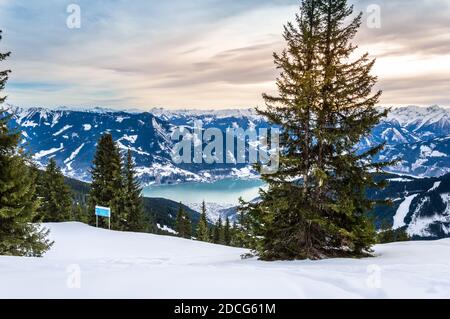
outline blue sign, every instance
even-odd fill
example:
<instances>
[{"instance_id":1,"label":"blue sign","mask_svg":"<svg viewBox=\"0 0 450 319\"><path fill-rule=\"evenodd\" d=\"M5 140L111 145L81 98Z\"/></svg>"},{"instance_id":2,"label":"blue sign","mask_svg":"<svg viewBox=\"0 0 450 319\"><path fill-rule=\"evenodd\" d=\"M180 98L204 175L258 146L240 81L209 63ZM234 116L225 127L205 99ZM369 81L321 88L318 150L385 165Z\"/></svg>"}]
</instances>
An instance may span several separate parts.
<instances>
[{"instance_id":1,"label":"blue sign","mask_svg":"<svg viewBox=\"0 0 450 319\"><path fill-rule=\"evenodd\" d=\"M109 208L98 206L96 206L95 209L95 215L97 216L109 218L111 217L111 209Z\"/></svg>"}]
</instances>

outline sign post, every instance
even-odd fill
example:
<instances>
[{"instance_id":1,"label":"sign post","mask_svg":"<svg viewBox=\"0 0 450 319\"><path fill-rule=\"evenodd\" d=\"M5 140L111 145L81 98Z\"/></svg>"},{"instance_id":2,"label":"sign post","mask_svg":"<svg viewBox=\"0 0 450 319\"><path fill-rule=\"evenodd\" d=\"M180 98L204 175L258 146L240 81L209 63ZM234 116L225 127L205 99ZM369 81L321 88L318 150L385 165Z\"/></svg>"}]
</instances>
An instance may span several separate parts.
<instances>
[{"instance_id":1,"label":"sign post","mask_svg":"<svg viewBox=\"0 0 450 319\"><path fill-rule=\"evenodd\" d=\"M107 207L97 206L95 208L96 221L96 225L98 229L98 218L101 217L108 218L108 226L110 230L111 228L111 209Z\"/></svg>"}]
</instances>

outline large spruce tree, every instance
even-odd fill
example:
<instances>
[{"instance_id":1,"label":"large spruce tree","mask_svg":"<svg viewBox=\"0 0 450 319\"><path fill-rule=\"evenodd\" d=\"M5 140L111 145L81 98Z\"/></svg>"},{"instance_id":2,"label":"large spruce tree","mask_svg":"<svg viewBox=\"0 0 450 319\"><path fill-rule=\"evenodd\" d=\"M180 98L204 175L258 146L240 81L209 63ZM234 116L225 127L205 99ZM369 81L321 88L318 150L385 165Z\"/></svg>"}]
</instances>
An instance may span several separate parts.
<instances>
[{"instance_id":1,"label":"large spruce tree","mask_svg":"<svg viewBox=\"0 0 450 319\"><path fill-rule=\"evenodd\" d=\"M45 171L40 174L37 180L37 193L40 200L40 205L38 209L38 216L45 222L58 222L69 221L71 218L72 207L73 201L71 192L69 188L65 183L64 176L57 165L55 160L51 159L48 164Z\"/></svg>"},{"instance_id":2,"label":"large spruce tree","mask_svg":"<svg viewBox=\"0 0 450 319\"><path fill-rule=\"evenodd\" d=\"M136 177L135 166L133 159L131 150L128 150L123 172L124 184L123 196L124 214L127 220L126 229L127 231L142 232L147 229L144 213L144 209L142 195L142 189L139 182Z\"/></svg>"},{"instance_id":3,"label":"large spruce tree","mask_svg":"<svg viewBox=\"0 0 450 319\"><path fill-rule=\"evenodd\" d=\"M362 13L351 19L353 8L344 0L304 0L295 23L287 23L283 34L288 46L281 54L274 54L275 63L280 72L277 82L279 94L275 96L264 94L266 109L257 111L282 130L280 168L274 175L262 175L269 186L268 190L261 192L261 202L257 204L245 204L242 208L252 226L252 233L256 243L254 247L262 259L269 260L304 259L308 258L315 259L339 256L361 256L367 254L375 241L375 231L366 214L376 203L366 197L366 187L382 187L373 180L372 173L380 170L388 163L373 163L371 158L382 149L383 144L362 152L355 147L387 113L378 113L375 107L382 92L371 92L377 80L370 73L374 63L367 54L355 59L352 55L357 47L351 43L361 23Z\"/></svg>"},{"instance_id":4,"label":"large spruce tree","mask_svg":"<svg viewBox=\"0 0 450 319\"><path fill-rule=\"evenodd\" d=\"M11 132L7 125L11 117L7 116L5 111L0 110L0 255L19 256L41 256L50 248L51 244L47 238L48 231L32 223L39 203L35 194L35 175L31 168L27 164L27 159L18 147L21 136L19 131ZM9 71L0 71L0 91L4 90L8 77ZM5 60L9 55L9 53L0 53L0 61ZM7 97L0 97L0 105L4 102Z\"/></svg>"},{"instance_id":5,"label":"large spruce tree","mask_svg":"<svg viewBox=\"0 0 450 319\"><path fill-rule=\"evenodd\" d=\"M100 139L98 143L96 152L93 163L93 167L91 171L92 177L91 191L89 197L89 212L94 213L95 205L102 206L111 207L111 227L115 230L126 230L127 226L127 216L125 216L125 212L123 199L124 195L124 182L122 176L122 165L121 156L118 147L114 141L111 134L105 133ZM99 223L104 226L106 225L104 220L100 219Z\"/></svg>"}]
</instances>

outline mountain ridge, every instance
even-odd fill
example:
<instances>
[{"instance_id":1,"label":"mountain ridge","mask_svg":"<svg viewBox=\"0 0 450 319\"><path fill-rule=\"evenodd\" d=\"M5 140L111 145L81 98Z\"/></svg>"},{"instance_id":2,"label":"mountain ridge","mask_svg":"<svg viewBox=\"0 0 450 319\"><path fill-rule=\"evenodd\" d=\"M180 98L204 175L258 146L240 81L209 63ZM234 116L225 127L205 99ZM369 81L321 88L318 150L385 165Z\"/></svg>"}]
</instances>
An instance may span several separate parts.
<instances>
[{"instance_id":1,"label":"mountain ridge","mask_svg":"<svg viewBox=\"0 0 450 319\"><path fill-rule=\"evenodd\" d=\"M93 108L89 110L71 110L65 106L59 109L37 108L22 108L9 105L9 113L14 114L10 125L21 129L23 133L22 145L33 154L37 165L44 166L50 158L54 158L66 176L78 178L85 181L90 181L89 171L95 150L96 142L104 132L110 132L122 151L130 149L137 163L137 170L143 184L166 184L198 181L211 181L225 177L253 177L257 175L248 164L217 164L213 165L201 164L175 164L171 157L171 150L174 144L169 137L175 127L183 126L191 130L195 121L202 121L205 128L216 127L223 131L231 127L254 128L266 128L270 125L252 109L220 110L214 111L194 110L184 110L176 111L157 108L150 112L131 112L100 108ZM358 146L361 151L386 142L386 148L374 159L379 161L401 159L400 163L387 171L420 177L435 177L444 175L450 171L450 149L448 136L450 135L450 109L434 106L426 108L412 106L393 109L389 116L373 129L372 134L362 139Z\"/></svg>"}]
</instances>

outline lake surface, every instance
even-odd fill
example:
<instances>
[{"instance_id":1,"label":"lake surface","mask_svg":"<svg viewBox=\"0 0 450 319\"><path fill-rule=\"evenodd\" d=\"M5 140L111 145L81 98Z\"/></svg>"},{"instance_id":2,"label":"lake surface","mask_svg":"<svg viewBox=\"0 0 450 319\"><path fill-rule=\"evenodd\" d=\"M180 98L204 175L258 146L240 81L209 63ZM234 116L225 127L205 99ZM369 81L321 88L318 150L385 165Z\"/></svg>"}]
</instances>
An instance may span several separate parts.
<instances>
[{"instance_id":1,"label":"lake surface","mask_svg":"<svg viewBox=\"0 0 450 319\"><path fill-rule=\"evenodd\" d=\"M253 200L259 196L258 190L265 185L263 181L256 179L247 180L241 179L224 179L211 183L189 183L172 185L152 186L144 188L143 192L145 197L153 197L164 198L187 204L192 203L199 203L205 200L206 202L224 204L239 204L239 198L241 197L247 201Z\"/></svg>"}]
</instances>

